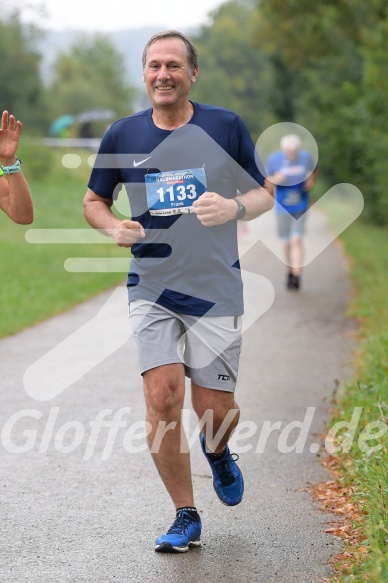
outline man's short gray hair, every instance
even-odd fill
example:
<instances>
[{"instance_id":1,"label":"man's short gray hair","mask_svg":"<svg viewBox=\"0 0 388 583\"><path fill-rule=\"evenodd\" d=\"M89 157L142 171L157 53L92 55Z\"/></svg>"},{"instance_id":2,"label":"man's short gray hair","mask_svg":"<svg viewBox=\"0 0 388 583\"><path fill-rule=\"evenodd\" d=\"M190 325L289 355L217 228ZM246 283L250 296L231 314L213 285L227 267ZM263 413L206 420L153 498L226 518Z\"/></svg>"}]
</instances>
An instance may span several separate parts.
<instances>
[{"instance_id":1,"label":"man's short gray hair","mask_svg":"<svg viewBox=\"0 0 388 583\"><path fill-rule=\"evenodd\" d=\"M162 31L152 36L147 43L144 48L142 59L143 71L146 64L147 53L150 46L155 42L159 40L167 39L172 38L177 38L183 41L186 46L187 52L188 61L189 69L189 75L191 76L196 68L198 68L198 54L196 49L193 43L183 34L177 31L173 30L169 30L165 31Z\"/></svg>"},{"instance_id":2,"label":"man's short gray hair","mask_svg":"<svg viewBox=\"0 0 388 583\"><path fill-rule=\"evenodd\" d=\"M299 136L295 134L290 134L283 136L280 143L282 151L283 150L299 150L301 147L301 140Z\"/></svg>"}]
</instances>

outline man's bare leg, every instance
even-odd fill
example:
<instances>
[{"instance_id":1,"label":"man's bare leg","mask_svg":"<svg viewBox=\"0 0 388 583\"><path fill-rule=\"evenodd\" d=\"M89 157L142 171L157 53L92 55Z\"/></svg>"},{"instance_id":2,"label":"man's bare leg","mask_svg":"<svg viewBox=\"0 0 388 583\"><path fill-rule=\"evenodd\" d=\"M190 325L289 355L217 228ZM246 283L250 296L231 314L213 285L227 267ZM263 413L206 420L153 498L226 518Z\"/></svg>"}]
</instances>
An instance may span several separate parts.
<instances>
[{"instance_id":1,"label":"man's bare leg","mask_svg":"<svg viewBox=\"0 0 388 583\"><path fill-rule=\"evenodd\" d=\"M213 486L218 496L223 503L229 506L235 506L241 502L244 491L244 483L242 473L236 463L236 458L231 455L227 443L238 422L240 412L237 404L234 399L233 393L203 388L192 383L192 399L194 408L200 419L207 412L212 414L203 429L200 437L202 449L210 465L213 476ZM218 430L222 433L221 437L218 443ZM210 442L216 436L215 444Z\"/></svg>"},{"instance_id":2,"label":"man's bare leg","mask_svg":"<svg viewBox=\"0 0 388 583\"><path fill-rule=\"evenodd\" d=\"M184 453L188 448L181 448L181 439L185 439L182 429L181 418L184 399L185 385L184 368L182 364L169 364L152 369L143 373L144 388L147 410L147 421L152 425L152 430L147 439L154 461L162 480L176 507L194 506L193 491L190 464L190 453ZM166 428L170 423L174 424L174 428L164 432L162 428Z\"/></svg>"},{"instance_id":3,"label":"man's bare leg","mask_svg":"<svg viewBox=\"0 0 388 583\"><path fill-rule=\"evenodd\" d=\"M299 276L301 275L302 268L303 254L304 256L302 238L299 236L293 236L290 241L290 264L294 275Z\"/></svg>"},{"instance_id":4,"label":"man's bare leg","mask_svg":"<svg viewBox=\"0 0 388 583\"><path fill-rule=\"evenodd\" d=\"M226 427L219 443L212 453L218 454L223 451L231 435L238 423L240 415L240 410L234 398L234 394L230 392L209 389L199 386L192 382L192 401L193 407L199 419L201 419L207 410L212 412L213 430L212 439L217 433L230 411L230 422ZM206 434L206 425L203 429L204 436Z\"/></svg>"},{"instance_id":5,"label":"man's bare leg","mask_svg":"<svg viewBox=\"0 0 388 583\"><path fill-rule=\"evenodd\" d=\"M290 272L292 270L292 266L291 249L290 240L286 240L288 241L284 241L284 254L287 268Z\"/></svg>"}]
</instances>

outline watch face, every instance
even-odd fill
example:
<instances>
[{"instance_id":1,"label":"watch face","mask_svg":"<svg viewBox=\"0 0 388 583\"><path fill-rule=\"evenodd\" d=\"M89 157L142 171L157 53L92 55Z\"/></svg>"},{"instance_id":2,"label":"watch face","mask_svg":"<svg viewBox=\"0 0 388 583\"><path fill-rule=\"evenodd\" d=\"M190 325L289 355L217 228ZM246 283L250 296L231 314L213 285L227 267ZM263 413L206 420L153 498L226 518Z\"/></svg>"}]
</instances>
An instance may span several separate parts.
<instances>
[{"instance_id":1,"label":"watch face","mask_svg":"<svg viewBox=\"0 0 388 583\"><path fill-rule=\"evenodd\" d=\"M239 201L238 202L238 208L237 219L241 219L245 216L246 212L246 209L244 205Z\"/></svg>"}]
</instances>

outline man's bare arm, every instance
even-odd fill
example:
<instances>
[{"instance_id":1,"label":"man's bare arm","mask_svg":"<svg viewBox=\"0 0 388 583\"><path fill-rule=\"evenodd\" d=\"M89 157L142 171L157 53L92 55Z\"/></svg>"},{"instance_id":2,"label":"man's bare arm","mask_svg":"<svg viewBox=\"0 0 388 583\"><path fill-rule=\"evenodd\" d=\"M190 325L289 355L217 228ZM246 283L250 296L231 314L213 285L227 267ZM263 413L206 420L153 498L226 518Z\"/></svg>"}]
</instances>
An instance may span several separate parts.
<instances>
[{"instance_id":1,"label":"man's bare arm","mask_svg":"<svg viewBox=\"0 0 388 583\"><path fill-rule=\"evenodd\" d=\"M33 205L28 185L23 175L19 172L17 173L8 175L7 177L3 176L0 177L0 208L15 222L19 224L30 224L33 220Z\"/></svg>"},{"instance_id":2,"label":"man's bare arm","mask_svg":"<svg viewBox=\"0 0 388 583\"><path fill-rule=\"evenodd\" d=\"M128 219L122 220L115 216L111 209L113 202L109 199L101 197L95 193L89 188L83 200L84 208L84 215L89 224L94 228L99 230L104 234L113 238L118 246L123 247L130 247L137 242L139 238L145 238L145 233L143 227L139 222Z\"/></svg>"},{"instance_id":3,"label":"man's bare arm","mask_svg":"<svg viewBox=\"0 0 388 583\"><path fill-rule=\"evenodd\" d=\"M29 188L25 179L21 172L13 172L15 173L0 175L0 208L15 222L21 224L30 224L33 220L33 206ZM16 153L22 131L22 123L16 119L5 110L2 114L0 126L0 163L3 167L12 166L17 162Z\"/></svg>"}]
</instances>

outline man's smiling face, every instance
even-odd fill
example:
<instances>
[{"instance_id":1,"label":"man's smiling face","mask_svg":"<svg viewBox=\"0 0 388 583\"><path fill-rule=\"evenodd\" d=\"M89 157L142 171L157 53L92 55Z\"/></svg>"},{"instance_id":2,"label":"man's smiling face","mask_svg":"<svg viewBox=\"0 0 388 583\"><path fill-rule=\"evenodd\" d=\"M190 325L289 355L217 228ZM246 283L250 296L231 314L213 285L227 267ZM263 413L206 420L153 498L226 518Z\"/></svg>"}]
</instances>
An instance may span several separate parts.
<instances>
[{"instance_id":1,"label":"man's smiling face","mask_svg":"<svg viewBox=\"0 0 388 583\"><path fill-rule=\"evenodd\" d=\"M187 50L186 46L182 40L178 38L167 38L156 41L148 48L144 73L144 81L152 104L154 108L166 107L170 109L178 108L187 102L191 84L195 82L197 77L198 69L191 72L189 67Z\"/></svg>"}]
</instances>

